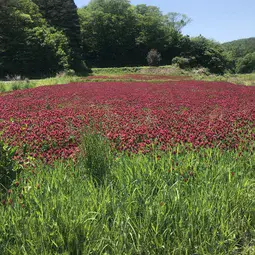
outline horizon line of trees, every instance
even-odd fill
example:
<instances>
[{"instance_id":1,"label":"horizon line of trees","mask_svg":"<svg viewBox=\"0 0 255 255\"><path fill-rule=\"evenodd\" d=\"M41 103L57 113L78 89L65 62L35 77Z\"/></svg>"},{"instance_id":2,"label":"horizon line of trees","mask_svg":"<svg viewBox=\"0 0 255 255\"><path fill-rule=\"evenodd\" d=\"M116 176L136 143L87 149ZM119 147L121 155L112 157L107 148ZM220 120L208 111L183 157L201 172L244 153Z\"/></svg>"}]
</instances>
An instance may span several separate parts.
<instances>
[{"instance_id":1,"label":"horizon line of trees","mask_svg":"<svg viewBox=\"0 0 255 255\"><path fill-rule=\"evenodd\" d=\"M182 34L182 28L191 22L190 18L183 14L175 13L163 14L158 7L142 4L134 6L127 0L91 0L88 5L78 9L73 0L0 0L0 78L17 74L29 77L45 77L63 71L72 70L80 74L86 73L89 67L112 67L154 65L168 65L173 63L182 68L192 68L203 67L214 73L222 74L227 71L244 73L255 71L255 50L241 51L236 48L220 44L201 36L193 38Z\"/></svg>"}]
</instances>

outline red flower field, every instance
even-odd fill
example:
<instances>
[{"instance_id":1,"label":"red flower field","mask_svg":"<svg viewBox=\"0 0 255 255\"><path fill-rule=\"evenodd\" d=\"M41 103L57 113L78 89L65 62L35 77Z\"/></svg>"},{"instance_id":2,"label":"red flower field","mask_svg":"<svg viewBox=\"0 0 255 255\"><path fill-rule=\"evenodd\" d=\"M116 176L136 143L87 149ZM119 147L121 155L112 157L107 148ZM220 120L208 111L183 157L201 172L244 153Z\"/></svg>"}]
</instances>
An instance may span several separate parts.
<instances>
[{"instance_id":1,"label":"red flower field","mask_svg":"<svg viewBox=\"0 0 255 255\"><path fill-rule=\"evenodd\" d=\"M152 143L157 144L163 150L178 143L190 143L194 146L219 146L223 148L234 148L246 141L255 142L255 87L238 86L229 83L197 81L170 81L165 83L123 82L75 83L64 85L49 86L17 91L0 96L0 128L3 140L11 145L19 146L19 153L21 157L23 152L29 152L32 156L49 160L60 158L67 158L75 154L78 148L80 135L83 127L91 123L101 130L115 145L117 149L135 151L141 150L145 152L149 150Z\"/></svg>"}]
</instances>

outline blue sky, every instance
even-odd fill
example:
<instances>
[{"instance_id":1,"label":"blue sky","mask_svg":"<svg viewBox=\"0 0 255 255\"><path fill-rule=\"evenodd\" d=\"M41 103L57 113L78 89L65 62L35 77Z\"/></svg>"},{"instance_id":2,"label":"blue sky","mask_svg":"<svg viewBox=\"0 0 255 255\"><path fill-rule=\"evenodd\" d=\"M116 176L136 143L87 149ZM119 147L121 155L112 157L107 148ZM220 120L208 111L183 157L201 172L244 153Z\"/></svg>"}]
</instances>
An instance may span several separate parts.
<instances>
[{"instance_id":1,"label":"blue sky","mask_svg":"<svg viewBox=\"0 0 255 255\"><path fill-rule=\"evenodd\" d=\"M187 14L193 21L183 29L183 34L187 34L191 36L196 36L200 34L208 38L221 42L231 41L242 38L255 37L255 0L177 0L173 1L169 0L131 0L131 4L137 5L138 4L144 4L158 6L163 13L172 12L177 12ZM74 0L77 6L80 7L88 4L89 0Z\"/></svg>"}]
</instances>

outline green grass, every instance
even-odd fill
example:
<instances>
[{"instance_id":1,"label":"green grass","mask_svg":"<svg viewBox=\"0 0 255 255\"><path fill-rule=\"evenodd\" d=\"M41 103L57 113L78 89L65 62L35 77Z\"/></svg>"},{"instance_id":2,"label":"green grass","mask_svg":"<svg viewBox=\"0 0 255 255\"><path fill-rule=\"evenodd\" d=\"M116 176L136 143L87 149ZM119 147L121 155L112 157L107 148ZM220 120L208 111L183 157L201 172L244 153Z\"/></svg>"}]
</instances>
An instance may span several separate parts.
<instances>
[{"instance_id":1,"label":"green grass","mask_svg":"<svg viewBox=\"0 0 255 255\"><path fill-rule=\"evenodd\" d=\"M26 89L35 87L35 82L26 80L28 81L20 80L22 81L16 81L4 82L0 82L0 93L3 92L16 91L14 90Z\"/></svg>"},{"instance_id":2,"label":"green grass","mask_svg":"<svg viewBox=\"0 0 255 255\"><path fill-rule=\"evenodd\" d=\"M160 75L182 75L186 72L185 71L181 69L171 65L166 66L152 67L148 66L132 67L104 68L92 68L92 71L94 75L112 75L131 74L141 74Z\"/></svg>"},{"instance_id":3,"label":"green grass","mask_svg":"<svg viewBox=\"0 0 255 255\"><path fill-rule=\"evenodd\" d=\"M17 90L22 89L32 88L41 86L52 85L61 84L65 84L73 82L77 82L81 81L81 77L77 76L64 76L62 77L55 77L43 79L33 80L25 80L15 81L1 82L0 80L0 93L3 92L8 92Z\"/></svg>"},{"instance_id":4,"label":"green grass","mask_svg":"<svg viewBox=\"0 0 255 255\"><path fill-rule=\"evenodd\" d=\"M139 67L134 67L112 68L92 68L93 74L98 76L99 75L108 75L109 77L113 75L132 74L139 74L160 75L173 76L189 76L193 79L196 80L219 81L231 82L231 83L250 86L255 86L255 73L247 74L230 74L220 75L208 74L210 75L196 73L195 70L184 70L172 65L168 66L152 67L145 66ZM157 82L163 82L162 80L156 81Z\"/></svg>"},{"instance_id":5,"label":"green grass","mask_svg":"<svg viewBox=\"0 0 255 255\"><path fill-rule=\"evenodd\" d=\"M36 87L41 86L50 85L61 84L65 84L74 82L78 82L81 81L81 77L77 76L64 76L62 77L58 77L48 78L40 80L34 80Z\"/></svg>"},{"instance_id":6,"label":"green grass","mask_svg":"<svg viewBox=\"0 0 255 255\"><path fill-rule=\"evenodd\" d=\"M250 73L252 74L244 74L234 75L228 79L231 82L237 84L242 84L250 86L255 86L255 73Z\"/></svg>"},{"instance_id":7,"label":"green grass","mask_svg":"<svg viewBox=\"0 0 255 255\"><path fill-rule=\"evenodd\" d=\"M144 67L113 67L111 68L92 68L92 71L94 75L105 75L103 74L112 75L116 75L136 73L139 73L140 70L146 68Z\"/></svg>"},{"instance_id":8,"label":"green grass","mask_svg":"<svg viewBox=\"0 0 255 255\"><path fill-rule=\"evenodd\" d=\"M255 86L255 73L250 73L252 74L234 74L216 75L212 75L212 74L207 76L205 75L192 75L192 79L193 78L197 80L217 81L223 81L233 83L238 85Z\"/></svg>"},{"instance_id":9,"label":"green grass","mask_svg":"<svg viewBox=\"0 0 255 255\"><path fill-rule=\"evenodd\" d=\"M241 153L214 149L186 150L180 146L171 152L165 153L156 151L149 155L131 155L111 153L116 158L109 157L110 148L100 136L93 134L83 143L94 143L89 145L83 144L85 151L75 165L73 161L55 162L55 166L46 166L39 163L23 171L20 178L6 199L7 205L0 205L0 254L131 254L223 254L255 254L255 152L251 150Z\"/></svg>"}]
</instances>

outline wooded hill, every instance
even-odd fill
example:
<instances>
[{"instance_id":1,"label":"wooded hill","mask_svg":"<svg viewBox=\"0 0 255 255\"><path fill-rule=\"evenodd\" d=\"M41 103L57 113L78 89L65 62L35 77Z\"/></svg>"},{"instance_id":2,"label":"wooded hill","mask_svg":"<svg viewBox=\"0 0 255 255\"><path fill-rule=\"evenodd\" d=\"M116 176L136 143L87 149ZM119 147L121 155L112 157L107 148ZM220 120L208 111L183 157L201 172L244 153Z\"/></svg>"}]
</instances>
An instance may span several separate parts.
<instances>
[{"instance_id":1,"label":"wooded hill","mask_svg":"<svg viewBox=\"0 0 255 255\"><path fill-rule=\"evenodd\" d=\"M225 50L226 51L227 51L230 56L230 58L234 61L236 68L236 72L241 73L249 73L255 71L255 37L250 37L252 38L248 38L236 40L222 44Z\"/></svg>"},{"instance_id":2,"label":"wooded hill","mask_svg":"<svg viewBox=\"0 0 255 255\"><path fill-rule=\"evenodd\" d=\"M247 54L255 52L255 37L250 37L252 38L248 38L236 40L228 42L222 44L225 50L229 52L232 52L233 56L238 58L243 57Z\"/></svg>"},{"instance_id":3,"label":"wooded hill","mask_svg":"<svg viewBox=\"0 0 255 255\"><path fill-rule=\"evenodd\" d=\"M207 68L209 72L222 74L226 72L250 72L254 70L254 54L244 50L238 55L235 49L240 47L232 48L226 44L221 44L207 39L202 36L191 38L182 34L182 28L190 23L191 19L184 14L172 12L164 15L158 7L142 4L134 6L127 0L93 0L85 7L78 9L73 0L0 0L0 77L19 75L30 77L41 77L50 76L62 71L74 72L82 74L86 73L87 67L112 67L154 65L168 65L173 63L182 68Z\"/></svg>"}]
</instances>

